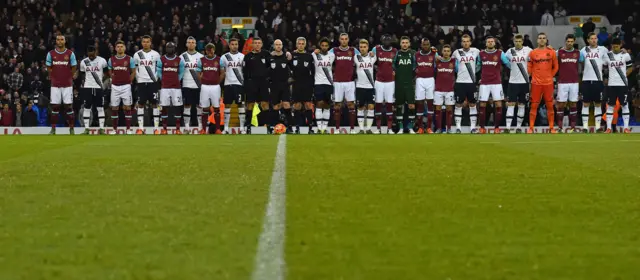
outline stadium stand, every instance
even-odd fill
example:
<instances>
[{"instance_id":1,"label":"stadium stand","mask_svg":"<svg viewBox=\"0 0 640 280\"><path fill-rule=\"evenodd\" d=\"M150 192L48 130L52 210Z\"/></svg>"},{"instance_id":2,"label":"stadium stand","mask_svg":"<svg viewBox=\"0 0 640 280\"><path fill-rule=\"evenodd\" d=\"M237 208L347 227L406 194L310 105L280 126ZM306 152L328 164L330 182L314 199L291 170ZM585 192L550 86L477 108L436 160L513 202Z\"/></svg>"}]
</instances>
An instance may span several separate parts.
<instances>
[{"instance_id":1,"label":"stadium stand","mask_svg":"<svg viewBox=\"0 0 640 280\"><path fill-rule=\"evenodd\" d=\"M44 64L46 53L53 48L56 33L67 37L67 46L74 51L79 60L84 57L87 46L94 45L102 57L113 55L116 40L124 40L129 55L141 48L140 37L145 34L151 35L154 48L162 53L164 43L174 41L180 53L184 51L186 38L191 35L198 39L198 50L202 51L207 43L215 44L218 55L226 51L229 37L239 38L241 50L254 34L246 34L236 31L216 33L216 18L223 16L253 16L257 18L255 29L269 47L275 39L282 39L286 49L293 49L296 37L307 37L309 50L314 49L321 37L327 36L335 47L338 43L338 34L348 32L354 42L362 37L375 44L379 43L381 35L389 33L396 39L402 36L410 36L412 47L417 48L422 38L428 38L437 48L449 43L455 48L460 47L460 38L464 33L473 36L473 46L482 47L484 37L490 35L496 38L503 48L509 47L514 34L524 31L521 26L552 25L579 26L571 21L573 15L605 15L610 26L597 26L590 20L586 20L576 31L580 38L595 30L601 44L606 46L613 37L623 39L626 49L640 61L640 24L638 20L639 0L591 1L570 0L554 1L508 0L504 1L453 0L449 1L425 0L400 1L396 0L374 1L340 0L268 1L120 0L103 1L87 0L58 1L54 0L8 0L0 12L0 68L2 72L0 83L1 125L46 126L50 83ZM76 99L74 109L77 115L81 109L80 99ZM640 64L636 63L633 77L637 77ZM635 81L630 86L635 93L639 84ZM534 45L527 35L525 45ZM76 95L81 81L75 80ZM561 44L550 38L555 48ZM616 25L612 30L604 28Z\"/></svg>"}]
</instances>

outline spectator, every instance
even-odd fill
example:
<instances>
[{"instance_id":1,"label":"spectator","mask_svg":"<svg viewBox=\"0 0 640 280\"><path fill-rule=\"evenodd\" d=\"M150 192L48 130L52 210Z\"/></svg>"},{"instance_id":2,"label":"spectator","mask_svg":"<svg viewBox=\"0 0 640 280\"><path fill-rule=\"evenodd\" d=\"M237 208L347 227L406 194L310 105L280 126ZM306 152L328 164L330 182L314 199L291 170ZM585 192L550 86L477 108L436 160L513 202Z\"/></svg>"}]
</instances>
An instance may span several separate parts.
<instances>
[{"instance_id":1,"label":"spectator","mask_svg":"<svg viewBox=\"0 0 640 280\"><path fill-rule=\"evenodd\" d=\"M534 46L531 40L530 39L529 35L525 35L524 38L523 45L531 48L534 48Z\"/></svg>"},{"instance_id":2,"label":"spectator","mask_svg":"<svg viewBox=\"0 0 640 280\"><path fill-rule=\"evenodd\" d=\"M19 103L18 102L15 106L15 115L14 122L15 120L14 126L17 127L22 127L22 113L23 115L22 109L22 105Z\"/></svg>"},{"instance_id":3,"label":"spectator","mask_svg":"<svg viewBox=\"0 0 640 280\"><path fill-rule=\"evenodd\" d=\"M4 126L6 127L13 126L14 120L14 115L12 110L10 109L9 104L5 103L4 105L3 103L2 111L0 111L0 126Z\"/></svg>"},{"instance_id":4,"label":"spectator","mask_svg":"<svg viewBox=\"0 0 640 280\"><path fill-rule=\"evenodd\" d=\"M598 44L598 45L603 46L608 46L610 37L610 35L605 27L601 27L600 30L601 31L597 34Z\"/></svg>"},{"instance_id":5,"label":"spectator","mask_svg":"<svg viewBox=\"0 0 640 280\"><path fill-rule=\"evenodd\" d=\"M612 34L612 38L616 38L622 40L620 41L624 41L625 34L626 33L622 31L620 27L616 27L616 29L614 33Z\"/></svg>"},{"instance_id":6,"label":"spectator","mask_svg":"<svg viewBox=\"0 0 640 280\"><path fill-rule=\"evenodd\" d=\"M10 91L15 92L19 92L22 87L24 78L23 79L23 75L20 72L20 67L16 65L13 72L9 75L9 79L8 84Z\"/></svg>"},{"instance_id":7,"label":"spectator","mask_svg":"<svg viewBox=\"0 0 640 280\"><path fill-rule=\"evenodd\" d=\"M595 31L595 25L592 21L592 18L588 18L586 23L583 24L582 27L583 36L584 42L588 42L588 38L589 34L590 33Z\"/></svg>"},{"instance_id":8,"label":"spectator","mask_svg":"<svg viewBox=\"0 0 640 280\"><path fill-rule=\"evenodd\" d=\"M554 16L556 25L562 25L566 24L566 20L567 12L563 7L558 5L554 12Z\"/></svg>"},{"instance_id":9,"label":"spectator","mask_svg":"<svg viewBox=\"0 0 640 280\"><path fill-rule=\"evenodd\" d=\"M38 125L38 115L37 106L34 106L33 101L29 100L28 104L25 111L22 114L22 126L27 127L34 127Z\"/></svg>"},{"instance_id":10,"label":"spectator","mask_svg":"<svg viewBox=\"0 0 640 280\"><path fill-rule=\"evenodd\" d=\"M555 24L554 19L549 10L550 9L546 9L544 14L543 14L541 18L540 25L545 26L554 26Z\"/></svg>"}]
</instances>

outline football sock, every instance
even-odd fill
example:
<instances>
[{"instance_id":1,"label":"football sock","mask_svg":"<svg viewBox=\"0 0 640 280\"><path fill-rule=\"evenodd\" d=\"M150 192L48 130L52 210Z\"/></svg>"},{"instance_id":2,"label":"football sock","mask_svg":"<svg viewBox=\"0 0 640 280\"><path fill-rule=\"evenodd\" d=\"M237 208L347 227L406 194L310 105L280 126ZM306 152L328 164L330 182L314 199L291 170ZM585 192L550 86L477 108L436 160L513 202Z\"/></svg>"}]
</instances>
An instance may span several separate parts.
<instances>
[{"instance_id":1,"label":"football sock","mask_svg":"<svg viewBox=\"0 0 640 280\"><path fill-rule=\"evenodd\" d=\"M73 129L75 125L75 117L74 112L72 108L67 108L66 111L66 115L68 124L71 129Z\"/></svg>"},{"instance_id":2,"label":"football sock","mask_svg":"<svg viewBox=\"0 0 640 280\"><path fill-rule=\"evenodd\" d=\"M202 119L201 117L203 113L203 109L201 107L197 107L196 109L196 113L198 122L198 127L202 127Z\"/></svg>"},{"instance_id":3,"label":"football sock","mask_svg":"<svg viewBox=\"0 0 640 280\"><path fill-rule=\"evenodd\" d=\"M602 107L600 106L595 106L594 110L595 124L595 128L596 130L601 128L602 114Z\"/></svg>"},{"instance_id":4,"label":"football sock","mask_svg":"<svg viewBox=\"0 0 640 280\"><path fill-rule=\"evenodd\" d=\"M191 108L189 107L190 108L185 107L183 110L183 117L186 130L190 128L191 112Z\"/></svg>"},{"instance_id":5,"label":"football sock","mask_svg":"<svg viewBox=\"0 0 640 280\"><path fill-rule=\"evenodd\" d=\"M381 120L383 105L382 103L376 103L375 106L375 120L378 130L380 130L381 126Z\"/></svg>"},{"instance_id":6,"label":"football sock","mask_svg":"<svg viewBox=\"0 0 640 280\"><path fill-rule=\"evenodd\" d=\"M83 113L83 123L85 128L89 128L90 126L90 120L91 112L91 108L84 108Z\"/></svg>"},{"instance_id":7,"label":"football sock","mask_svg":"<svg viewBox=\"0 0 640 280\"><path fill-rule=\"evenodd\" d=\"M312 109L308 109L304 111L306 112L305 113L306 125L311 129L313 122L313 111ZM304 124L304 119L303 122Z\"/></svg>"},{"instance_id":8,"label":"football sock","mask_svg":"<svg viewBox=\"0 0 640 280\"><path fill-rule=\"evenodd\" d=\"M99 128L103 129L104 127L105 119L105 115L104 108L102 107L98 107L96 108L98 117L99 124Z\"/></svg>"},{"instance_id":9,"label":"football sock","mask_svg":"<svg viewBox=\"0 0 640 280\"><path fill-rule=\"evenodd\" d=\"M555 116L553 101L547 101L546 103L545 101L547 112L548 124L550 129L553 129L555 124L554 120Z\"/></svg>"},{"instance_id":10,"label":"football sock","mask_svg":"<svg viewBox=\"0 0 640 280\"><path fill-rule=\"evenodd\" d=\"M287 123L287 127L292 127L294 125L293 120L292 112L291 108L287 108L289 109L283 109L283 112L285 116Z\"/></svg>"},{"instance_id":11,"label":"football sock","mask_svg":"<svg viewBox=\"0 0 640 280\"><path fill-rule=\"evenodd\" d=\"M349 121L350 129L353 130L355 126L356 118L356 109L354 108L349 108Z\"/></svg>"},{"instance_id":12,"label":"football sock","mask_svg":"<svg viewBox=\"0 0 640 280\"><path fill-rule=\"evenodd\" d=\"M415 116L416 120L416 125L419 129L423 129L425 128L423 124L424 108L424 103L420 102L417 102L415 106L416 106L416 112ZM426 128L430 128L432 127L428 127Z\"/></svg>"},{"instance_id":13,"label":"football sock","mask_svg":"<svg viewBox=\"0 0 640 280\"><path fill-rule=\"evenodd\" d=\"M456 129L461 129L462 115L462 107L458 107L456 106L454 110L454 116L456 125Z\"/></svg>"},{"instance_id":14,"label":"football sock","mask_svg":"<svg viewBox=\"0 0 640 280\"><path fill-rule=\"evenodd\" d=\"M616 106L607 106L607 110L606 113L607 113L606 117L607 129L612 129L612 123L614 116L614 107Z\"/></svg>"},{"instance_id":15,"label":"football sock","mask_svg":"<svg viewBox=\"0 0 640 280\"><path fill-rule=\"evenodd\" d=\"M341 117L341 115L342 107L340 107L336 109L334 107L334 115L335 127L338 131L340 129Z\"/></svg>"},{"instance_id":16,"label":"football sock","mask_svg":"<svg viewBox=\"0 0 640 280\"><path fill-rule=\"evenodd\" d=\"M118 122L119 118L118 110L113 110L111 111L112 127L115 131L116 130L118 126Z\"/></svg>"},{"instance_id":17,"label":"football sock","mask_svg":"<svg viewBox=\"0 0 640 280\"><path fill-rule=\"evenodd\" d=\"M56 128L57 122L58 124L59 112L59 105L52 105L52 108L50 118L51 126L52 128Z\"/></svg>"},{"instance_id":18,"label":"football sock","mask_svg":"<svg viewBox=\"0 0 640 280\"><path fill-rule=\"evenodd\" d=\"M393 108L393 104L391 103L387 103L386 106L387 125L388 129L390 129L392 128L393 120L393 114L394 116Z\"/></svg>"},{"instance_id":19,"label":"football sock","mask_svg":"<svg viewBox=\"0 0 640 280\"><path fill-rule=\"evenodd\" d=\"M427 119L426 128L429 129L433 127L434 108L434 103L432 99L427 99ZM422 105L421 107L423 107Z\"/></svg>"},{"instance_id":20,"label":"football sock","mask_svg":"<svg viewBox=\"0 0 640 280\"><path fill-rule=\"evenodd\" d=\"M168 109L165 107L163 107L162 110L162 114L161 116L163 129L167 130L168 120ZM154 118L155 120L155 117Z\"/></svg>"},{"instance_id":21,"label":"football sock","mask_svg":"<svg viewBox=\"0 0 640 280\"><path fill-rule=\"evenodd\" d=\"M517 129L520 129L523 123L525 118L525 114L526 106L522 104L519 104L518 106L517 119L517 124L516 122Z\"/></svg>"},{"instance_id":22,"label":"football sock","mask_svg":"<svg viewBox=\"0 0 640 280\"><path fill-rule=\"evenodd\" d=\"M408 117L409 122L408 123L408 127L409 129L413 129L414 124L416 115L416 111L415 108L409 108Z\"/></svg>"},{"instance_id":23,"label":"football sock","mask_svg":"<svg viewBox=\"0 0 640 280\"><path fill-rule=\"evenodd\" d=\"M144 108L138 107L137 108L137 115L138 127L141 129L143 129L144 125Z\"/></svg>"},{"instance_id":24,"label":"football sock","mask_svg":"<svg viewBox=\"0 0 640 280\"><path fill-rule=\"evenodd\" d=\"M403 108L404 110L404 105L399 105L397 106L396 107L396 117L397 125L399 129L403 129L404 127L404 115Z\"/></svg>"},{"instance_id":25,"label":"football sock","mask_svg":"<svg viewBox=\"0 0 640 280\"><path fill-rule=\"evenodd\" d=\"M219 131L220 129L221 118L220 113L220 108L214 108L214 110L215 132Z\"/></svg>"},{"instance_id":26,"label":"football sock","mask_svg":"<svg viewBox=\"0 0 640 280\"><path fill-rule=\"evenodd\" d=\"M253 116L252 109L245 109L245 119L244 123L246 127L250 127L252 126L252 122ZM225 126L228 127L229 127L229 125L226 118L228 117L226 116L231 114L227 114L227 110L225 106ZM249 119L248 120L248 121L245 120ZM242 125L242 120L241 123Z\"/></svg>"},{"instance_id":27,"label":"football sock","mask_svg":"<svg viewBox=\"0 0 640 280\"><path fill-rule=\"evenodd\" d=\"M478 115L477 107L475 106L473 107L469 107L470 123L470 129L475 129L477 124L477 113Z\"/></svg>"},{"instance_id":28,"label":"football sock","mask_svg":"<svg viewBox=\"0 0 640 280\"><path fill-rule=\"evenodd\" d=\"M446 114L446 125L447 125L446 129L449 131L451 130L452 122L453 111L449 109L447 109Z\"/></svg>"},{"instance_id":29,"label":"football sock","mask_svg":"<svg viewBox=\"0 0 640 280\"><path fill-rule=\"evenodd\" d=\"M155 108L154 106L153 111L154 127L157 128L159 127L160 123L160 111L156 106Z\"/></svg>"},{"instance_id":30,"label":"football sock","mask_svg":"<svg viewBox=\"0 0 640 280\"><path fill-rule=\"evenodd\" d=\"M323 109L316 107L315 110L315 117L318 129L321 130L325 128L323 128L324 118L323 113Z\"/></svg>"},{"instance_id":31,"label":"football sock","mask_svg":"<svg viewBox=\"0 0 640 280\"><path fill-rule=\"evenodd\" d=\"M503 111L502 107L497 107L496 105L495 109L494 124L495 129L496 128L499 128L502 120L503 115Z\"/></svg>"},{"instance_id":32,"label":"football sock","mask_svg":"<svg viewBox=\"0 0 640 280\"><path fill-rule=\"evenodd\" d=\"M230 119L231 113L230 115L231 110L230 106L228 107L225 106L224 113L224 124L225 130L228 130L228 128L230 125ZM239 113L239 118L243 117L240 114Z\"/></svg>"},{"instance_id":33,"label":"football sock","mask_svg":"<svg viewBox=\"0 0 640 280\"><path fill-rule=\"evenodd\" d=\"M175 106L174 105L175 119L175 126L177 130L180 130L182 114L180 110L182 108Z\"/></svg>"},{"instance_id":34,"label":"football sock","mask_svg":"<svg viewBox=\"0 0 640 280\"><path fill-rule=\"evenodd\" d=\"M563 127L564 113L564 108L558 108L557 112L557 116L556 120L558 128L559 128L561 131Z\"/></svg>"},{"instance_id":35,"label":"football sock","mask_svg":"<svg viewBox=\"0 0 640 280\"><path fill-rule=\"evenodd\" d=\"M329 123L330 117L330 113L331 113L330 109L323 109L323 129L327 129Z\"/></svg>"},{"instance_id":36,"label":"football sock","mask_svg":"<svg viewBox=\"0 0 640 280\"><path fill-rule=\"evenodd\" d=\"M538 109L539 105L539 102L532 102L531 105L529 117L529 125L530 129L533 129L537 116Z\"/></svg>"},{"instance_id":37,"label":"football sock","mask_svg":"<svg viewBox=\"0 0 640 280\"><path fill-rule=\"evenodd\" d=\"M622 106L622 115L624 124L624 128L627 129L629 128L630 116L630 111L628 103Z\"/></svg>"},{"instance_id":38,"label":"football sock","mask_svg":"<svg viewBox=\"0 0 640 280\"><path fill-rule=\"evenodd\" d=\"M374 116L375 114L374 110L365 110L366 117L365 120L365 124L366 130L370 130L373 124L374 120Z\"/></svg>"},{"instance_id":39,"label":"football sock","mask_svg":"<svg viewBox=\"0 0 640 280\"><path fill-rule=\"evenodd\" d=\"M513 119L515 110L515 105L509 105L507 106L506 119L506 129L510 129L512 124Z\"/></svg>"},{"instance_id":40,"label":"football sock","mask_svg":"<svg viewBox=\"0 0 640 280\"><path fill-rule=\"evenodd\" d=\"M244 127L246 122L246 118L247 114L246 113L246 109L243 107L239 107L238 109L239 123L240 128ZM227 106L225 106L224 113L224 124L227 128L229 125L230 115L230 109L231 105ZM227 111L227 107L229 107L229 111Z\"/></svg>"},{"instance_id":41,"label":"football sock","mask_svg":"<svg viewBox=\"0 0 640 280\"><path fill-rule=\"evenodd\" d=\"M360 129L360 130L364 130L364 126L365 119L364 110L358 109L357 112L358 125Z\"/></svg>"},{"instance_id":42,"label":"football sock","mask_svg":"<svg viewBox=\"0 0 640 280\"><path fill-rule=\"evenodd\" d=\"M125 110L124 113L125 117L125 121L126 129L129 130L131 126L132 112L131 110Z\"/></svg>"},{"instance_id":43,"label":"football sock","mask_svg":"<svg viewBox=\"0 0 640 280\"><path fill-rule=\"evenodd\" d=\"M478 116L479 124L481 128L485 128L486 120L486 107L480 106L478 112Z\"/></svg>"},{"instance_id":44,"label":"football sock","mask_svg":"<svg viewBox=\"0 0 640 280\"><path fill-rule=\"evenodd\" d=\"M200 125L201 129L206 131L206 129L208 125L208 120L209 112L208 110L206 111L202 111L202 113L200 117L201 118Z\"/></svg>"},{"instance_id":45,"label":"football sock","mask_svg":"<svg viewBox=\"0 0 640 280\"><path fill-rule=\"evenodd\" d=\"M590 115L589 109L589 105L587 104L583 104L582 111L582 117L583 127L584 129L588 129L589 127L589 123L588 125L589 119L589 113Z\"/></svg>"},{"instance_id":46,"label":"football sock","mask_svg":"<svg viewBox=\"0 0 640 280\"><path fill-rule=\"evenodd\" d=\"M300 126L304 125L304 120L305 118L303 114L302 110L294 110L295 119L296 125L295 123L296 129L297 130L299 130Z\"/></svg>"},{"instance_id":47,"label":"football sock","mask_svg":"<svg viewBox=\"0 0 640 280\"><path fill-rule=\"evenodd\" d=\"M577 108L575 107L570 107L569 114L569 119L571 128L573 129L576 127L577 117Z\"/></svg>"},{"instance_id":48,"label":"football sock","mask_svg":"<svg viewBox=\"0 0 640 280\"><path fill-rule=\"evenodd\" d=\"M440 131L442 127L442 112L440 108L439 108L435 110L435 127L436 131Z\"/></svg>"}]
</instances>

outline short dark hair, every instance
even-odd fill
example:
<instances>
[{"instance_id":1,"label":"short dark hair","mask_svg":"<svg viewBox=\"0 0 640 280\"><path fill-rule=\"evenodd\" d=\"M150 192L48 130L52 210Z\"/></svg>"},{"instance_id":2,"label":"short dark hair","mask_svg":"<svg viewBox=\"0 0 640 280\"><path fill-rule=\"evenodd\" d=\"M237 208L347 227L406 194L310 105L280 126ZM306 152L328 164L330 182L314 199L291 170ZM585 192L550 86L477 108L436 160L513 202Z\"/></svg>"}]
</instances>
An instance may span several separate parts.
<instances>
[{"instance_id":1,"label":"short dark hair","mask_svg":"<svg viewBox=\"0 0 640 280\"><path fill-rule=\"evenodd\" d=\"M574 39L575 41L575 37L576 38L574 34L567 34L565 38L565 42L567 39Z\"/></svg>"},{"instance_id":2,"label":"short dark hair","mask_svg":"<svg viewBox=\"0 0 640 280\"><path fill-rule=\"evenodd\" d=\"M117 40L115 44L116 46L120 44L125 45L124 41L120 40L118 40L118 42Z\"/></svg>"},{"instance_id":3,"label":"short dark hair","mask_svg":"<svg viewBox=\"0 0 640 280\"><path fill-rule=\"evenodd\" d=\"M329 44L330 42L328 38L326 37L322 37L319 41L319 45L323 43L325 43Z\"/></svg>"},{"instance_id":4,"label":"short dark hair","mask_svg":"<svg viewBox=\"0 0 640 280\"><path fill-rule=\"evenodd\" d=\"M522 40L523 39L523 35L521 34L517 34L514 36L514 40L518 39Z\"/></svg>"},{"instance_id":5,"label":"short dark hair","mask_svg":"<svg viewBox=\"0 0 640 280\"><path fill-rule=\"evenodd\" d=\"M151 41L152 37L149 35L145 35L141 37L143 41L145 39L150 39Z\"/></svg>"},{"instance_id":6,"label":"short dark hair","mask_svg":"<svg viewBox=\"0 0 640 280\"><path fill-rule=\"evenodd\" d=\"M592 36L596 36L597 37L596 33L592 32L590 32L589 34L588 32L588 37L586 38L590 38Z\"/></svg>"},{"instance_id":7,"label":"short dark hair","mask_svg":"<svg viewBox=\"0 0 640 280\"><path fill-rule=\"evenodd\" d=\"M400 41L405 40L409 40L410 42L410 38L407 36L402 36L400 39Z\"/></svg>"},{"instance_id":8,"label":"short dark hair","mask_svg":"<svg viewBox=\"0 0 640 280\"><path fill-rule=\"evenodd\" d=\"M238 39L234 37L235 38L231 38L229 41L229 43L234 42L239 42L239 40Z\"/></svg>"},{"instance_id":9,"label":"short dark hair","mask_svg":"<svg viewBox=\"0 0 640 280\"><path fill-rule=\"evenodd\" d=\"M495 37L491 36L486 36L485 41L490 39L494 39L495 41Z\"/></svg>"},{"instance_id":10,"label":"short dark hair","mask_svg":"<svg viewBox=\"0 0 640 280\"><path fill-rule=\"evenodd\" d=\"M451 46L448 44L444 44L446 45L443 45L442 49L443 47L443 49L447 48L451 49Z\"/></svg>"},{"instance_id":11,"label":"short dark hair","mask_svg":"<svg viewBox=\"0 0 640 280\"><path fill-rule=\"evenodd\" d=\"M209 50L210 49L214 49L215 51L215 44L211 43L208 43L205 47L205 49Z\"/></svg>"},{"instance_id":12,"label":"short dark hair","mask_svg":"<svg viewBox=\"0 0 640 280\"><path fill-rule=\"evenodd\" d=\"M95 52L96 50L95 46L91 45L90 44L87 48L87 52Z\"/></svg>"},{"instance_id":13,"label":"short dark hair","mask_svg":"<svg viewBox=\"0 0 640 280\"><path fill-rule=\"evenodd\" d=\"M256 36L256 37L253 38L254 41L258 40L256 41L262 41L262 39L261 38Z\"/></svg>"},{"instance_id":14,"label":"short dark hair","mask_svg":"<svg viewBox=\"0 0 640 280\"><path fill-rule=\"evenodd\" d=\"M622 43L621 39L619 38L614 38L611 43L611 45L621 45Z\"/></svg>"}]
</instances>

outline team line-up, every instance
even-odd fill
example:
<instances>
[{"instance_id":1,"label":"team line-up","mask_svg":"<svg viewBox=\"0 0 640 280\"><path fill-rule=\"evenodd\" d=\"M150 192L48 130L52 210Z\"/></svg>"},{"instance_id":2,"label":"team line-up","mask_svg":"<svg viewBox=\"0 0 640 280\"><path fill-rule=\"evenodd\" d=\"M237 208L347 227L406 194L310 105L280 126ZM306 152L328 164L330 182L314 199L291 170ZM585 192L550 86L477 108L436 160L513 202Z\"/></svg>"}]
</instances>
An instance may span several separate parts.
<instances>
[{"instance_id":1,"label":"team line-up","mask_svg":"<svg viewBox=\"0 0 640 280\"><path fill-rule=\"evenodd\" d=\"M583 131L588 132L589 107L593 104L596 130L601 131L602 101L608 102L606 134L612 132L612 117L617 100L621 105L625 133L629 133L628 76L632 71L630 55L621 49L621 40L613 39L611 51L597 44L596 34L589 34L588 45L581 50L574 49L575 38L573 34L566 35L565 46L556 51L547 46L547 36L540 32L535 49L523 46L523 36L514 36L514 47L504 51L497 49L495 39L488 36L484 51L472 47L469 35L462 36L462 49L453 50L446 44L438 54L428 40L423 40L418 51L411 50L408 36L400 39L400 49L393 48L391 36L383 36L381 44L370 49L367 40L360 40L357 49L349 45L349 34L340 34L340 47L329 48L329 39L323 38L313 53L305 52L306 38L298 37L295 52L284 52L281 40L274 41L274 52L263 51L261 38L253 38L253 51L245 55L238 51L238 41L232 37L229 42L229 52L220 57L215 55L215 44L206 45L204 55L196 52L196 38L190 37L186 41L187 51L178 57L174 42L167 43L164 56L152 50L150 36L142 36L142 49L131 56L125 55L125 44L121 41L116 42L116 54L107 60L97 55L95 48L88 48L88 57L80 61L80 72L85 75L81 93L86 109L97 108L100 134L104 134L104 79L111 77L110 103L114 129L118 122L118 110L122 102L127 134L134 134L131 125L133 110L132 84L136 82L138 125L137 134L143 134L144 106L148 101L153 107L154 134L167 134L169 108L175 113L177 135L182 133L180 127L182 117L188 133L192 106L197 106L197 117L201 134L205 134L209 123L213 123L214 134L229 133L230 109L233 102L237 104L241 134L250 134L252 110L257 104L267 116L268 133L283 117L288 125L287 132L300 131L300 126L309 126L309 133L326 133L333 103L335 125L339 134L343 101L347 104L350 133L381 133L382 118L386 117L387 133L394 134L392 127L395 119L398 134L447 133L461 133L463 103L468 103L471 133L486 133L486 105L491 100L494 104L494 133L502 133L499 125L502 120L504 95L501 76L504 67L511 69L507 92L506 133L510 133L514 117L516 117L516 132L521 133L527 102L530 108L528 133L532 133L540 102L545 101L551 133L562 132L562 122L565 106L569 106L570 132L575 132L580 79L582 84L582 112ZM51 134L55 134L57 120L62 103L72 135L74 120L72 82L77 76L77 63L74 53L65 47L65 36L57 36L55 49L48 52L46 62L51 80L52 127ZM557 79L557 119L554 112L554 79ZM83 110L85 127L89 127L91 110ZM605 83L608 88L607 100L602 100ZM555 130L555 118L560 129ZM426 123L422 122L426 110ZM317 130L312 128L315 119Z\"/></svg>"}]
</instances>

